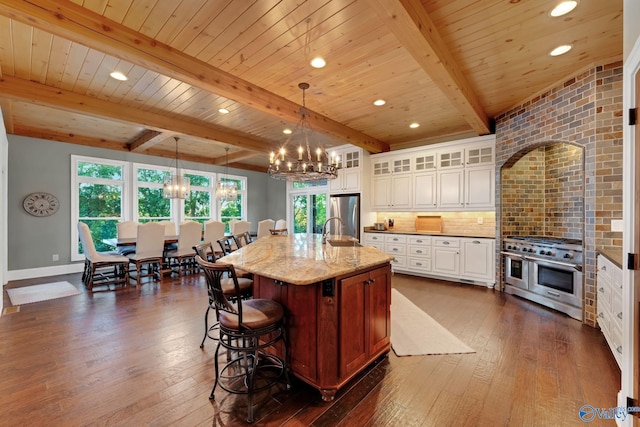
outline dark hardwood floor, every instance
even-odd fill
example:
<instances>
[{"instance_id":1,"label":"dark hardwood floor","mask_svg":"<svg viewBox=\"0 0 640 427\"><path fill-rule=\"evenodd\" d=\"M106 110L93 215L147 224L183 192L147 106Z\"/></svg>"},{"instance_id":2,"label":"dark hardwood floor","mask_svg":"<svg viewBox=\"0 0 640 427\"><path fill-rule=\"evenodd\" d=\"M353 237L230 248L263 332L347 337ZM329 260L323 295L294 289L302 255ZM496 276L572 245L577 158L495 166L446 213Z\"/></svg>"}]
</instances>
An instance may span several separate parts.
<instances>
[{"instance_id":1,"label":"dark hardwood floor","mask_svg":"<svg viewBox=\"0 0 640 427\"><path fill-rule=\"evenodd\" d=\"M348 384L331 403L322 402L317 391L296 380L291 391L279 386L257 396L255 426L556 426L586 425L577 415L582 404L604 409L615 406L621 375L600 331L538 305L486 288L395 274L391 284L475 350L475 354L398 357L391 353ZM245 398L218 391L216 403L208 400L213 381L214 342L208 341L203 349L198 348L204 329L203 318L207 298L203 279L197 276L153 282L122 290L90 293L82 286L79 274L9 283L8 288L66 279L83 291L81 295L20 306L18 312L3 315L0 322L0 425L61 426L111 425L134 426L227 426L244 424L246 409ZM589 425L616 425L613 421L603 422L597 419ZM12 308L4 291L4 308Z\"/></svg>"}]
</instances>

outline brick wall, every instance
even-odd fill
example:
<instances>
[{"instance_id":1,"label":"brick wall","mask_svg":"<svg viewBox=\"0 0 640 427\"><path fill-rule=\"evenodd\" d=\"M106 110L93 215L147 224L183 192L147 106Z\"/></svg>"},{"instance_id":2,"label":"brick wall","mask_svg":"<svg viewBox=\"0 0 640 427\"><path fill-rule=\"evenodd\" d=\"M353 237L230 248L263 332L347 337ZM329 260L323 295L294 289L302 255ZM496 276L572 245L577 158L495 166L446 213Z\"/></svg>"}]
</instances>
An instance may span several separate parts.
<instances>
[{"instance_id":1,"label":"brick wall","mask_svg":"<svg viewBox=\"0 0 640 427\"><path fill-rule=\"evenodd\" d=\"M563 142L565 150L581 150L584 166L581 190L576 188L568 197L557 197L551 202L552 206L544 214L558 214L561 207L577 201L581 192L584 209L577 227L583 227L583 239L585 260L584 281L584 302L583 319L585 323L595 327L596 321L595 292L595 265L596 245L618 246L619 239L606 228L612 218L618 218L622 208L621 170L622 154L622 63L616 63L590 69L496 117L496 167L497 173L496 194L501 195L503 191L512 198L515 190L501 187L511 185L510 176L504 181L503 171L513 167L517 162L533 150ZM505 235L503 228L507 224L504 206L499 195L496 205L496 223L499 228L498 235ZM559 227L564 231L565 220L554 218L543 227ZM562 156L551 149L546 154L559 160ZM498 252L498 270L502 284L502 270L501 259ZM577 186L578 177L570 176ZM572 227L567 233L578 233ZM578 213L572 211L573 221Z\"/></svg>"}]
</instances>

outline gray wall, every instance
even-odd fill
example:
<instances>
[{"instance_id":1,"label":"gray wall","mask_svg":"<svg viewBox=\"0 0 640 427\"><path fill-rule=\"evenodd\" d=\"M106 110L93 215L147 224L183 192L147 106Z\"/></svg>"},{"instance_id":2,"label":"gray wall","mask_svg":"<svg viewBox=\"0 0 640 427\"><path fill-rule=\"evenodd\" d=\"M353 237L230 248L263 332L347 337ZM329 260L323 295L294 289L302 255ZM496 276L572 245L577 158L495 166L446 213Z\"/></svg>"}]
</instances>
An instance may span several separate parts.
<instances>
[{"instance_id":1,"label":"gray wall","mask_svg":"<svg viewBox=\"0 0 640 427\"><path fill-rule=\"evenodd\" d=\"M33 138L8 135L9 142L8 195L8 271L70 264L71 210L70 168L71 154L165 166L171 166L171 159L42 140ZM265 218L285 218L286 186L284 182L269 179L266 174L229 168L230 174L248 177L248 221L252 222L252 229L256 231L258 221ZM50 217L36 218L26 213L22 208L22 203L25 196L33 191L46 191L57 196L61 204L59 211ZM224 167L197 163L180 161L180 167L211 172L225 172ZM52 254L59 254L59 262L52 262Z\"/></svg>"}]
</instances>

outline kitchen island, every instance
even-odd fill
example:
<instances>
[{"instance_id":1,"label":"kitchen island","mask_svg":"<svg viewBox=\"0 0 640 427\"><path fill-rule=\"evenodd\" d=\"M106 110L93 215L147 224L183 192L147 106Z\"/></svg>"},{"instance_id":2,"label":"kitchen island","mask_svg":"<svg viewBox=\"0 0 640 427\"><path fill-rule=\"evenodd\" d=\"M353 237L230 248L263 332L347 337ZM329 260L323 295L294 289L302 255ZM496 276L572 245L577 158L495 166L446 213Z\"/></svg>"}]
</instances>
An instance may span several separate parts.
<instances>
[{"instance_id":1,"label":"kitchen island","mask_svg":"<svg viewBox=\"0 0 640 427\"><path fill-rule=\"evenodd\" d=\"M295 234L264 237L218 260L254 274L254 297L274 299L285 307L288 338L290 348L288 361L291 372L304 381L318 389L325 401L332 400L336 392L359 372L390 350L391 257L375 248L359 246L356 242L329 239L329 243L323 244L320 234ZM282 346L277 350L283 355Z\"/></svg>"}]
</instances>

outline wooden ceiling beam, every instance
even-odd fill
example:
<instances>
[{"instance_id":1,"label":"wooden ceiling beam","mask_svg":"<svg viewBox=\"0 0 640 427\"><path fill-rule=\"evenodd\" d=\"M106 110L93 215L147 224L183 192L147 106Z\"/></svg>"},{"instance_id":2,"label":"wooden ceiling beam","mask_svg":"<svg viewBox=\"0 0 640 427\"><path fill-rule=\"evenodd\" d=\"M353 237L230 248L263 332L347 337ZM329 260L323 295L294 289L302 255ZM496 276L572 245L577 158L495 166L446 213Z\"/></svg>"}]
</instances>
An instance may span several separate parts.
<instances>
[{"instance_id":1,"label":"wooden ceiling beam","mask_svg":"<svg viewBox=\"0 0 640 427\"><path fill-rule=\"evenodd\" d=\"M469 125L480 135L489 134L491 130L489 119L477 97L440 36L437 29L425 10L420 0L376 0L371 2L371 6L375 9L378 15L445 95L458 110Z\"/></svg>"},{"instance_id":2,"label":"wooden ceiling beam","mask_svg":"<svg viewBox=\"0 0 640 427\"><path fill-rule=\"evenodd\" d=\"M22 136L46 140L73 144L126 152L129 152L129 145L126 143L70 133L59 132L19 125L15 125L12 134ZM216 165L219 159L215 159L207 157L185 154L179 156L180 161L189 161L206 164ZM171 159L175 159L175 151L161 150L152 148L146 152L141 154L149 155ZM228 166L238 169L260 172L265 172L265 168L255 165L239 163L236 162Z\"/></svg>"},{"instance_id":3,"label":"wooden ceiling beam","mask_svg":"<svg viewBox=\"0 0 640 427\"><path fill-rule=\"evenodd\" d=\"M67 143L120 151L129 151L129 147L126 143L87 136L70 133L59 132L43 129L30 127L19 125L15 125L13 134L22 136Z\"/></svg>"},{"instance_id":4,"label":"wooden ceiling beam","mask_svg":"<svg viewBox=\"0 0 640 427\"><path fill-rule=\"evenodd\" d=\"M274 146L268 141L251 137L210 124L189 122L180 118L170 117L134 108L40 84L22 79L4 75L0 80L0 95L39 105L51 106L81 114L103 118L107 118L130 124L141 125L157 131L182 134L228 144L262 153L268 153Z\"/></svg>"},{"instance_id":5,"label":"wooden ceiling beam","mask_svg":"<svg viewBox=\"0 0 640 427\"><path fill-rule=\"evenodd\" d=\"M0 0L0 14L64 38L189 84L193 86L233 100L281 119L295 123L299 121L300 105L208 64L149 37L67 0ZM373 153L389 151L389 145L320 114L309 111L308 119L314 129L363 148Z\"/></svg>"},{"instance_id":6,"label":"wooden ceiling beam","mask_svg":"<svg viewBox=\"0 0 640 427\"><path fill-rule=\"evenodd\" d=\"M157 131L156 130L146 129L137 136L133 141L129 143L129 150L133 152L137 152L141 153L153 146L161 142L174 134L170 133Z\"/></svg>"}]
</instances>

